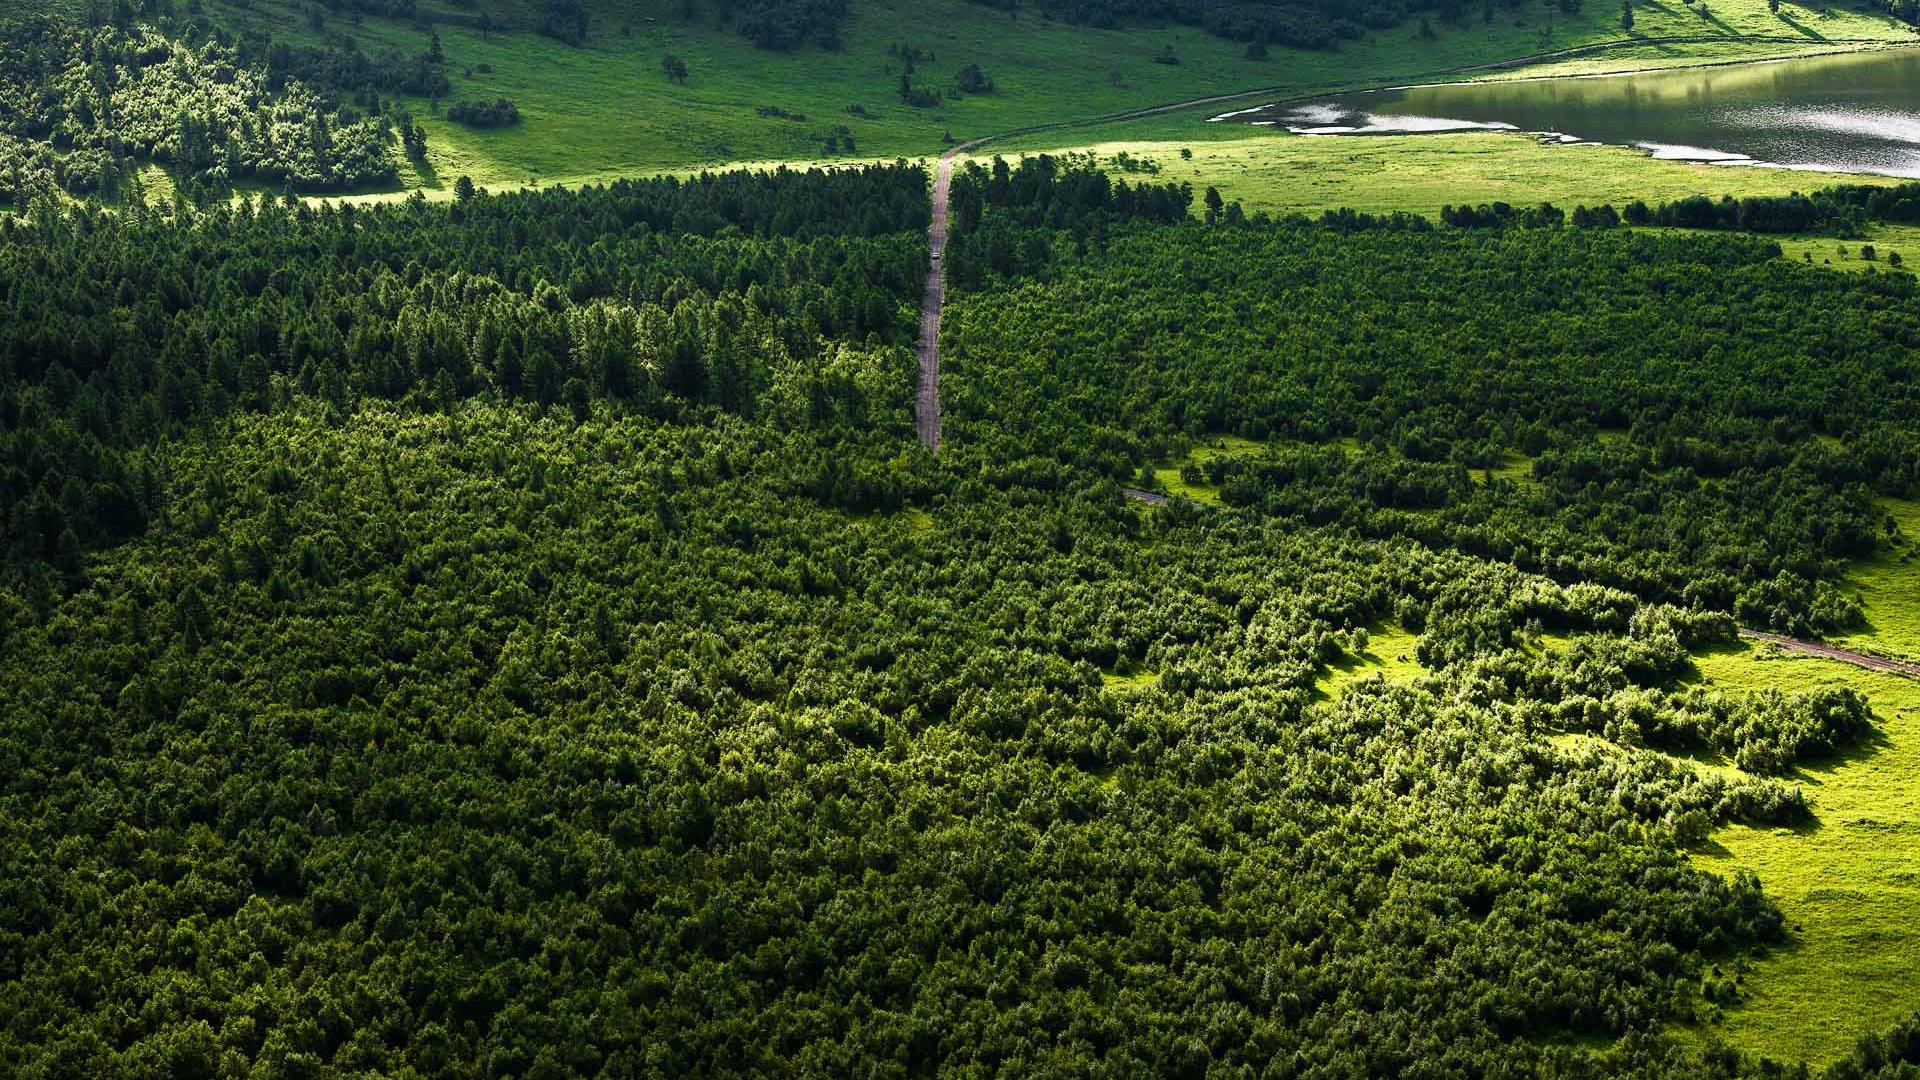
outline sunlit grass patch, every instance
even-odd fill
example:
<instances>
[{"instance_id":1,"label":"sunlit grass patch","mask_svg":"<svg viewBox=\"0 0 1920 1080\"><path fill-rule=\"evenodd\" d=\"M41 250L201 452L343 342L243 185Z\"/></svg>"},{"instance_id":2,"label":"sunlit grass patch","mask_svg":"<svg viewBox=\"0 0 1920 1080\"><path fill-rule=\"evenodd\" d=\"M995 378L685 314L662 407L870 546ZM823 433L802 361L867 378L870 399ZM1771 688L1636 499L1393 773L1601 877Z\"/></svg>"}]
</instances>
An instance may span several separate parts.
<instances>
[{"instance_id":1,"label":"sunlit grass patch","mask_svg":"<svg viewBox=\"0 0 1920 1080\"><path fill-rule=\"evenodd\" d=\"M1920 659L1920 502L1887 498L1884 502L1900 528L1900 537L1891 547L1869 560L1854 566L1847 579L1861 595L1868 627L1834 638L1835 642L1849 647L1906 659Z\"/></svg>"},{"instance_id":2,"label":"sunlit grass patch","mask_svg":"<svg viewBox=\"0 0 1920 1080\"><path fill-rule=\"evenodd\" d=\"M1139 671L1126 674L1102 673L1102 683L1107 689L1119 692L1136 692L1152 687L1159 682L1160 674L1156 672Z\"/></svg>"},{"instance_id":3,"label":"sunlit grass patch","mask_svg":"<svg viewBox=\"0 0 1920 1080\"><path fill-rule=\"evenodd\" d=\"M1697 194L1780 195L1842 183L1877 182L1874 178L1774 169L1740 169L1656 159L1637 149L1596 144L1544 145L1526 133L1465 133L1354 138L1297 136L1272 128L1256 128L1227 121L1207 128L1240 127L1241 137L1204 139L1170 131L1164 139L1108 138L1106 128L1088 130L1083 148L1105 162L1121 154L1157 165L1153 180L1191 183L1199 191L1215 186L1227 202L1239 201L1247 213L1319 212L1340 206L1373 212L1405 211L1437 220L1442 205L1504 201L1521 206L1548 201L1570 212L1575 206L1671 201ZM1893 234L1852 243L1855 254L1863 241L1920 258L1920 245ZM1011 147L996 141L980 153L1016 156ZM1833 257L1838 241L1821 240L1821 249ZM1878 266L1889 265L1881 252Z\"/></svg>"},{"instance_id":4,"label":"sunlit grass patch","mask_svg":"<svg viewBox=\"0 0 1920 1080\"><path fill-rule=\"evenodd\" d=\"M1387 681L1404 681L1416 678L1427 670L1417 660L1418 635L1395 624L1370 630L1366 648L1357 655L1349 653L1334 661L1323 675L1318 690L1329 698L1337 697L1346 687L1375 675Z\"/></svg>"},{"instance_id":5,"label":"sunlit grass patch","mask_svg":"<svg viewBox=\"0 0 1920 1080\"><path fill-rule=\"evenodd\" d=\"M1525 488L1539 487L1539 483L1533 472L1534 458L1516 451L1508 450L1499 463L1491 467L1470 470L1470 476L1475 483L1485 484L1489 478L1508 481Z\"/></svg>"},{"instance_id":6,"label":"sunlit grass patch","mask_svg":"<svg viewBox=\"0 0 1920 1080\"><path fill-rule=\"evenodd\" d=\"M1188 482L1183 475L1186 465L1202 466L1215 458L1255 456L1266 448L1266 443L1234 435L1215 435L1206 437L1194 445L1182 458L1168 464L1152 466L1151 471L1160 488L1168 494L1188 498L1198 502L1217 505L1220 501L1218 491L1211 484Z\"/></svg>"},{"instance_id":7,"label":"sunlit grass patch","mask_svg":"<svg viewBox=\"0 0 1920 1080\"><path fill-rule=\"evenodd\" d=\"M1905 1017L1920 993L1920 683L1830 660L1783 655L1767 647L1721 649L1696 658L1703 683L1735 692L1772 688L1790 692L1826 685L1850 685L1869 695L1881 730L1874 743L1799 769L1791 779L1806 786L1818 823L1802 830L1733 826L1715 834L1711 848L1695 857L1701 866L1728 874L1740 867L1756 871L1792 927L1791 944L1757 960L1743 984L1744 1002L1726 1012L1714 1031L1740 1047L1788 1061L1823 1061L1843 1056L1859 1036Z\"/></svg>"}]
</instances>

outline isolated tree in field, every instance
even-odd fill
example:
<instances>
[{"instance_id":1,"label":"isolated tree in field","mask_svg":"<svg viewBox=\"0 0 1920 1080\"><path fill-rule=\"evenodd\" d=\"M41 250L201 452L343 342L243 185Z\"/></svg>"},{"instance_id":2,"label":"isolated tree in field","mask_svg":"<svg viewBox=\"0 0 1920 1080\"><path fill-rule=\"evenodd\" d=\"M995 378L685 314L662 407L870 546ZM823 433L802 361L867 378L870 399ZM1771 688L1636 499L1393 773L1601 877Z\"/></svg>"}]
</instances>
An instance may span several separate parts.
<instances>
[{"instance_id":1,"label":"isolated tree in field","mask_svg":"<svg viewBox=\"0 0 1920 1080\"><path fill-rule=\"evenodd\" d=\"M671 81L681 84L685 84L688 78L688 70L684 60L673 54L669 53L662 57L662 69Z\"/></svg>"},{"instance_id":2,"label":"isolated tree in field","mask_svg":"<svg viewBox=\"0 0 1920 1080\"><path fill-rule=\"evenodd\" d=\"M1209 186L1206 190L1203 201L1206 209L1206 221L1211 224L1218 221L1224 204L1222 197L1215 187Z\"/></svg>"},{"instance_id":3,"label":"isolated tree in field","mask_svg":"<svg viewBox=\"0 0 1920 1080\"><path fill-rule=\"evenodd\" d=\"M965 93L974 94L990 93L996 88L993 80L986 75L976 61L965 66L956 76L955 83L958 89Z\"/></svg>"}]
</instances>

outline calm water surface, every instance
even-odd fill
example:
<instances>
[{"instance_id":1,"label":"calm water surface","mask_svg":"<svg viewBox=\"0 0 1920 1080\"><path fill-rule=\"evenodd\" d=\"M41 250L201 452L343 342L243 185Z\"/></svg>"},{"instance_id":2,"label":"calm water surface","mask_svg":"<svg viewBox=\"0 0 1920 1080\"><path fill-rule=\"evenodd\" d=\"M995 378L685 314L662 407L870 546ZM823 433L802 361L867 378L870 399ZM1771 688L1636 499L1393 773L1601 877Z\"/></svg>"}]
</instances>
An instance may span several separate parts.
<instances>
[{"instance_id":1,"label":"calm water surface","mask_svg":"<svg viewBox=\"0 0 1920 1080\"><path fill-rule=\"evenodd\" d=\"M1235 120L1284 126L1300 134L1331 135L1399 134L1487 129L1549 133L1566 141L1588 141L1637 146L1673 159L1873 173L1920 178L1920 48L1806 59L1631 75L1434 86L1345 95L1302 104L1278 105L1231 114Z\"/></svg>"}]
</instances>

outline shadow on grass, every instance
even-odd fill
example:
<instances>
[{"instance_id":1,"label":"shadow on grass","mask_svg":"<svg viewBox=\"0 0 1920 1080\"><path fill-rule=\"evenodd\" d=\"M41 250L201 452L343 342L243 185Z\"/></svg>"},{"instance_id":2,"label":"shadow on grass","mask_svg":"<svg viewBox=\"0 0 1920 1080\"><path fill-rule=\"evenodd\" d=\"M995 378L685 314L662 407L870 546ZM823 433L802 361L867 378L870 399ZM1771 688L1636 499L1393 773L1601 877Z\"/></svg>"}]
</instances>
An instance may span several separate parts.
<instances>
[{"instance_id":1,"label":"shadow on grass","mask_svg":"<svg viewBox=\"0 0 1920 1080\"><path fill-rule=\"evenodd\" d=\"M1709 856L1713 858L1730 860L1733 856L1731 850L1716 840L1709 838L1694 845L1687 850L1693 854Z\"/></svg>"},{"instance_id":2,"label":"shadow on grass","mask_svg":"<svg viewBox=\"0 0 1920 1080\"><path fill-rule=\"evenodd\" d=\"M1706 4L1702 4L1695 9L1700 18L1715 27L1720 31L1730 37L1739 38L1741 35L1730 27L1714 14Z\"/></svg>"},{"instance_id":3,"label":"shadow on grass","mask_svg":"<svg viewBox=\"0 0 1920 1080\"><path fill-rule=\"evenodd\" d=\"M1822 786L1822 776L1862 762L1889 749L1893 743L1877 725L1858 740L1827 755L1799 762L1785 778L1811 786Z\"/></svg>"},{"instance_id":4,"label":"shadow on grass","mask_svg":"<svg viewBox=\"0 0 1920 1080\"><path fill-rule=\"evenodd\" d=\"M1780 21L1784 23L1798 33L1814 41L1822 43L1830 43L1828 39L1804 24L1794 19L1783 10L1776 13Z\"/></svg>"},{"instance_id":5,"label":"shadow on grass","mask_svg":"<svg viewBox=\"0 0 1920 1080\"><path fill-rule=\"evenodd\" d=\"M429 160L424 158L409 161L420 182L420 187L430 189L437 190L441 188L442 184L436 169Z\"/></svg>"}]
</instances>

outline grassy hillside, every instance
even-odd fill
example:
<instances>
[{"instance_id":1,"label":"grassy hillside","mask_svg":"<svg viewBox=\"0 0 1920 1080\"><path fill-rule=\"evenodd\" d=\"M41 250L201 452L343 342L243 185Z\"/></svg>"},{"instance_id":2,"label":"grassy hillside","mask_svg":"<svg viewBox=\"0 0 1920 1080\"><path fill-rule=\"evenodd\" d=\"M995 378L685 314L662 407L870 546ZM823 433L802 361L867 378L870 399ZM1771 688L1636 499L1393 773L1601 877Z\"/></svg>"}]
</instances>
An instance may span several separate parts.
<instances>
[{"instance_id":1,"label":"grassy hillside","mask_svg":"<svg viewBox=\"0 0 1920 1080\"><path fill-rule=\"evenodd\" d=\"M1186 27L1102 31L1018 17L961 0L864 0L853 5L841 50L762 51L695 9L690 21L676 2L599 3L585 48L574 48L530 33L535 17L528 6L494 0L483 9L516 31L482 34L473 11L425 0L416 21L329 18L317 32L297 4L260 0L244 8L225 0L207 0L206 11L225 25L266 31L295 45L350 38L361 51L421 50L427 28L437 28L452 66L455 98L508 96L526 119L512 129L478 133L432 115L430 186L464 174L487 186L590 180L721 162L808 159L822 155L826 133L846 124L860 157L936 153L948 132L958 139L1101 116L1203 96L1262 89L1284 94L1469 74L1464 69L1535 55L1639 41L1635 50L1664 49L1680 60L1764 55L1861 43L1912 40L1910 28L1844 3L1817 13L1788 4L1776 18L1761 0L1721 0L1706 19L1684 5L1641 5L1633 33L1620 30L1617 8L1594 2L1570 18L1554 6L1530 4L1489 24L1476 17L1458 28L1434 22L1429 39L1412 23L1329 52L1276 51L1266 60L1247 59L1243 47ZM942 90L965 64L979 62L996 90L923 110L902 105L895 94L901 63L887 48L898 43L933 53L915 79ZM661 64L668 52L686 61L686 83L669 80ZM1197 115L1180 114L1165 121L1189 132ZM1153 56L1170 47L1179 64L1156 63ZM805 119L761 115L774 106Z\"/></svg>"},{"instance_id":2,"label":"grassy hillside","mask_svg":"<svg viewBox=\"0 0 1920 1080\"><path fill-rule=\"evenodd\" d=\"M1814 658L1770 658L1767 652L1744 648L1703 657L1698 664L1708 684L1734 693L1770 688L1789 691L1844 684L1867 694L1880 721L1881 737L1873 746L1800 771L1796 777L1812 798L1817 823L1792 830L1731 826L1697 862L1725 872L1752 869L1781 906L1792 933L1789 945L1760 960L1743 980L1744 1003L1727 1011L1720 1032L1738 1046L1786 1060L1817 1060L1843 1055L1862 1032L1906 1015L1920 991L1920 940L1912 931L1920 915L1920 882L1912 871L1920 857L1920 803L1913 798L1911 778L1920 767L1920 687L1910 680Z\"/></svg>"}]
</instances>

